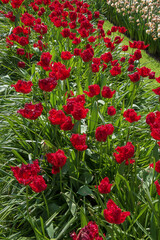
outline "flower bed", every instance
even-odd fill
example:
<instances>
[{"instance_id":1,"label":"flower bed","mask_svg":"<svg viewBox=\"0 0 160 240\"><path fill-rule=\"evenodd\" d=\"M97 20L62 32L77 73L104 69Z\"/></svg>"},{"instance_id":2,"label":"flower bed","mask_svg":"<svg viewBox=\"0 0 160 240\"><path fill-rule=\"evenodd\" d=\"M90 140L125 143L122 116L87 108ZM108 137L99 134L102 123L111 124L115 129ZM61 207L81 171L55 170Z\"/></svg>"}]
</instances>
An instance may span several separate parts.
<instances>
[{"instance_id":1,"label":"flower bed","mask_svg":"<svg viewBox=\"0 0 160 240\"><path fill-rule=\"evenodd\" d=\"M123 45L123 39L121 34L128 30L124 27L113 27L106 34L103 28L104 21L100 19L99 12L90 12L88 4L81 1L36 0L32 3L18 0L3 1L4 7L3 17L9 18L10 30L6 38L7 54L14 63L10 67L4 66L10 74L2 77L9 89L14 100L6 98L6 102L12 101L12 108L8 108L8 112L1 117L8 129L4 134L4 140L9 151L5 153L8 158L2 166L3 186L3 206L6 211L1 211L4 226L3 237L17 239L28 236L32 239L72 239L76 240L85 239L95 240L106 239L138 239L147 238L152 239L159 234L159 174L159 165L160 115L159 106L160 86L160 77L155 78L155 72L141 65L141 52L149 46L140 41L130 42L130 46ZM131 47L132 55L125 52ZM151 85L156 85L152 92ZM7 142L12 135L12 141Z\"/></svg>"},{"instance_id":2,"label":"flower bed","mask_svg":"<svg viewBox=\"0 0 160 240\"><path fill-rule=\"evenodd\" d=\"M96 10L97 8L101 10L108 19L113 23L118 26L123 26L127 28L128 30L127 34L131 39L143 41L147 44L150 44L148 51L156 56L159 56L160 50L160 15L159 4L157 1L153 0L147 1L138 0L128 1L129 0L122 1L108 0L106 1L96 1L90 2L95 6Z\"/></svg>"}]
</instances>

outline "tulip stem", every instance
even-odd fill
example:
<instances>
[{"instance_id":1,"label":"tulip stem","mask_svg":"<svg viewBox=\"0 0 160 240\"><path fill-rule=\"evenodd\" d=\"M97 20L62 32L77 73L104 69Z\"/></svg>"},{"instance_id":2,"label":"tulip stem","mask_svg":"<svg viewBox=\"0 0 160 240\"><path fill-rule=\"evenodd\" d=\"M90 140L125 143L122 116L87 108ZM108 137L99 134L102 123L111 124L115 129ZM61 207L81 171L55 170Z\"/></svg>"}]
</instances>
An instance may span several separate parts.
<instances>
[{"instance_id":1,"label":"tulip stem","mask_svg":"<svg viewBox=\"0 0 160 240\"><path fill-rule=\"evenodd\" d=\"M47 92L44 93L45 97L45 105L46 115L46 119L48 119L47 116L48 109L47 96Z\"/></svg>"},{"instance_id":2,"label":"tulip stem","mask_svg":"<svg viewBox=\"0 0 160 240\"><path fill-rule=\"evenodd\" d=\"M25 106L25 94L23 94L23 102Z\"/></svg>"},{"instance_id":3,"label":"tulip stem","mask_svg":"<svg viewBox=\"0 0 160 240\"><path fill-rule=\"evenodd\" d=\"M65 81L63 81L63 99L65 105L65 96L66 90Z\"/></svg>"},{"instance_id":4,"label":"tulip stem","mask_svg":"<svg viewBox=\"0 0 160 240\"><path fill-rule=\"evenodd\" d=\"M112 224L112 239L115 240L115 236L114 232L115 232L114 224Z\"/></svg>"},{"instance_id":5,"label":"tulip stem","mask_svg":"<svg viewBox=\"0 0 160 240\"><path fill-rule=\"evenodd\" d=\"M43 191L42 193L43 197L45 205L46 205L46 209L48 218L49 218L49 210L47 202Z\"/></svg>"},{"instance_id":6,"label":"tulip stem","mask_svg":"<svg viewBox=\"0 0 160 240\"><path fill-rule=\"evenodd\" d=\"M100 144L100 171L102 166L103 152L103 146L101 141Z\"/></svg>"},{"instance_id":7,"label":"tulip stem","mask_svg":"<svg viewBox=\"0 0 160 240\"><path fill-rule=\"evenodd\" d=\"M28 194L28 185L26 185L26 207L28 218L30 218L29 211L29 207Z\"/></svg>"},{"instance_id":8,"label":"tulip stem","mask_svg":"<svg viewBox=\"0 0 160 240\"><path fill-rule=\"evenodd\" d=\"M133 86L131 94L131 107L132 109L134 98L135 100L136 90L136 86L133 82Z\"/></svg>"},{"instance_id":9,"label":"tulip stem","mask_svg":"<svg viewBox=\"0 0 160 240\"><path fill-rule=\"evenodd\" d=\"M131 167L130 164L130 159L128 159L128 170L127 177L129 181L130 168Z\"/></svg>"},{"instance_id":10,"label":"tulip stem","mask_svg":"<svg viewBox=\"0 0 160 240\"><path fill-rule=\"evenodd\" d=\"M60 186L61 194L63 192L62 183L62 170L60 166L59 170L60 168Z\"/></svg>"},{"instance_id":11,"label":"tulip stem","mask_svg":"<svg viewBox=\"0 0 160 240\"><path fill-rule=\"evenodd\" d=\"M80 120L76 123L78 123L78 134L81 134L81 120Z\"/></svg>"},{"instance_id":12,"label":"tulip stem","mask_svg":"<svg viewBox=\"0 0 160 240\"><path fill-rule=\"evenodd\" d=\"M107 197L107 194L104 194L104 204L106 208Z\"/></svg>"},{"instance_id":13,"label":"tulip stem","mask_svg":"<svg viewBox=\"0 0 160 240\"><path fill-rule=\"evenodd\" d=\"M66 80L67 88L70 94L70 90L69 79L67 78Z\"/></svg>"},{"instance_id":14,"label":"tulip stem","mask_svg":"<svg viewBox=\"0 0 160 240\"><path fill-rule=\"evenodd\" d=\"M129 125L127 136L126 141L126 145L129 139L130 131L130 127Z\"/></svg>"},{"instance_id":15,"label":"tulip stem","mask_svg":"<svg viewBox=\"0 0 160 240\"><path fill-rule=\"evenodd\" d=\"M78 174L79 170L79 165L80 157L80 153L77 149L76 163L77 176L78 175L80 174Z\"/></svg>"},{"instance_id":16,"label":"tulip stem","mask_svg":"<svg viewBox=\"0 0 160 240\"><path fill-rule=\"evenodd\" d=\"M70 47L69 38L67 38L67 43L68 51L70 51Z\"/></svg>"}]
</instances>

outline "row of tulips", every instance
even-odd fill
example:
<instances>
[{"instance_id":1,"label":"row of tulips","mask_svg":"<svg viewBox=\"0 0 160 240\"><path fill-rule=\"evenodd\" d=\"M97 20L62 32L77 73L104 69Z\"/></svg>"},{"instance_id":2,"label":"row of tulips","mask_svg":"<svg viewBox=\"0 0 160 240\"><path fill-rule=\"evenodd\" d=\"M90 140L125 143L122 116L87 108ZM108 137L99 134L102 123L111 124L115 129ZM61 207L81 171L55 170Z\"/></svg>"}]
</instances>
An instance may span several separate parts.
<instances>
[{"instance_id":1,"label":"row of tulips","mask_svg":"<svg viewBox=\"0 0 160 240\"><path fill-rule=\"evenodd\" d=\"M129 46L123 44L123 39L120 35L128 30L124 27L114 27L105 33L103 26L104 22L97 11L93 13L89 10L89 3L77 0L67 1L36 0L32 2L15 0L3 0L4 9L1 13L3 17L8 18L8 23L12 26L6 38L7 53L16 56L17 61L15 66L17 78L12 80L11 87L22 100L18 102L19 110L13 114L15 127L21 131L17 143L20 149L26 152L19 158L24 161L20 167L16 165L20 154L16 153L17 158L11 162L11 170L18 183L25 185L26 191L26 209L27 217L21 212L21 217L29 222L29 234L37 239L66 239L70 237L75 240L85 239L90 240L130 238L136 239L137 233L131 230L137 217L142 224L140 209L136 209L138 185L143 182L139 176L140 170L145 171L143 163L138 166L138 160L144 157L146 153L144 147L148 138L151 145L145 162L149 168L149 165L153 147L158 148L157 140L160 140L160 113L158 107L160 92L160 87L149 91L148 100L152 95L152 103L149 107L143 100L145 84L151 82L156 86L160 81L160 77L155 77L155 72L140 64L141 52L149 46L140 41L130 42ZM152 197L156 200L160 187L155 173L158 162L153 162L154 174L150 186L152 190L148 202ZM159 230L159 218L155 205L149 203L154 213L155 223ZM53 203L64 207L60 218L56 218L59 210L53 211L52 207ZM32 207L40 199L45 208L32 212ZM46 221L45 227L41 230L43 218L40 217L41 225L34 223L34 219L39 219L39 211ZM133 188L135 201L133 205L133 196L130 189L128 200L126 188L123 183L120 190L121 181L127 182L127 189ZM140 229L138 237L151 235L150 231ZM15 180L16 192L22 190ZM129 47L132 49L132 55L126 53ZM141 131L144 135L139 144L137 137L141 138ZM24 133L20 129L21 125L25 126ZM151 132L150 136L147 124L150 125ZM63 223L63 214L67 222ZM144 105L145 112L141 111ZM11 120L6 117L11 125ZM26 136L30 139L23 140ZM37 193L33 198L33 192ZM125 191L124 197L121 192ZM50 224L48 231L48 220Z\"/></svg>"},{"instance_id":2,"label":"row of tulips","mask_svg":"<svg viewBox=\"0 0 160 240\"><path fill-rule=\"evenodd\" d=\"M107 18L116 25L119 26L125 26L128 30L127 34L133 39L144 41L150 44L148 51L158 56L160 52L159 43L160 45L160 17L159 4L157 1L153 0L145 1L141 0L137 0L127 1L129 0L122 1L109 0L105 1L97 1L92 3L103 12L104 12Z\"/></svg>"}]
</instances>

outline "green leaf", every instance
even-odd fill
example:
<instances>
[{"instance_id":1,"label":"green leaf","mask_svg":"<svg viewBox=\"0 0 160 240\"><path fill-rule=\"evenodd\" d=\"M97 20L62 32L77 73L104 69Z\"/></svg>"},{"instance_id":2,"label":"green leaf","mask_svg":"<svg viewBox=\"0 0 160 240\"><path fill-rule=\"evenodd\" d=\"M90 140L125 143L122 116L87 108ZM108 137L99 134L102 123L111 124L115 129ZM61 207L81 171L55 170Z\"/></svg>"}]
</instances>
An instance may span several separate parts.
<instances>
[{"instance_id":1,"label":"green leaf","mask_svg":"<svg viewBox=\"0 0 160 240\"><path fill-rule=\"evenodd\" d=\"M89 131L92 132L95 128L97 126L98 118L98 108L96 100L93 105L92 111L91 114L89 121Z\"/></svg>"},{"instance_id":2,"label":"green leaf","mask_svg":"<svg viewBox=\"0 0 160 240\"><path fill-rule=\"evenodd\" d=\"M44 223L42 217L40 216L41 227L43 235L45 236L45 234Z\"/></svg>"},{"instance_id":3,"label":"green leaf","mask_svg":"<svg viewBox=\"0 0 160 240\"><path fill-rule=\"evenodd\" d=\"M151 217L151 235L152 239L158 239L157 232L158 227L156 223L154 214L152 212Z\"/></svg>"},{"instance_id":4,"label":"green leaf","mask_svg":"<svg viewBox=\"0 0 160 240\"><path fill-rule=\"evenodd\" d=\"M56 147L48 140L44 140L44 142L48 147L56 150Z\"/></svg>"},{"instance_id":5,"label":"green leaf","mask_svg":"<svg viewBox=\"0 0 160 240\"><path fill-rule=\"evenodd\" d=\"M82 181L86 183L84 184L89 184L93 179L93 175L92 174L88 172L84 172L81 176Z\"/></svg>"},{"instance_id":6,"label":"green leaf","mask_svg":"<svg viewBox=\"0 0 160 240\"><path fill-rule=\"evenodd\" d=\"M76 211L76 204L74 198L74 196L72 192L66 192L64 195L65 198L69 208L73 216L75 215Z\"/></svg>"},{"instance_id":7,"label":"green leaf","mask_svg":"<svg viewBox=\"0 0 160 240\"><path fill-rule=\"evenodd\" d=\"M121 163L119 167L118 172L120 175L123 175L124 172L126 167L125 162L125 161Z\"/></svg>"},{"instance_id":8,"label":"green leaf","mask_svg":"<svg viewBox=\"0 0 160 240\"><path fill-rule=\"evenodd\" d=\"M83 207L81 205L80 214L81 224L81 228L85 227L87 224L87 219L85 214L84 211Z\"/></svg>"},{"instance_id":9,"label":"green leaf","mask_svg":"<svg viewBox=\"0 0 160 240\"><path fill-rule=\"evenodd\" d=\"M74 125L73 130L74 133L77 133L79 128L81 127L81 121L77 121Z\"/></svg>"},{"instance_id":10,"label":"green leaf","mask_svg":"<svg viewBox=\"0 0 160 240\"><path fill-rule=\"evenodd\" d=\"M76 219L76 216L73 217L73 218L68 221L65 225L62 230L57 237L56 240L63 239L62 237L67 229L71 226Z\"/></svg>"},{"instance_id":11,"label":"green leaf","mask_svg":"<svg viewBox=\"0 0 160 240\"><path fill-rule=\"evenodd\" d=\"M158 159L159 160L158 147L157 143L156 143L153 149L153 155L157 163Z\"/></svg>"},{"instance_id":12,"label":"green leaf","mask_svg":"<svg viewBox=\"0 0 160 240\"><path fill-rule=\"evenodd\" d=\"M78 191L77 193L81 195L81 196L85 196L93 194L93 192L88 188L90 187L83 185L85 186L81 186Z\"/></svg>"},{"instance_id":13,"label":"green leaf","mask_svg":"<svg viewBox=\"0 0 160 240\"><path fill-rule=\"evenodd\" d=\"M16 157L21 161L19 162L23 162L24 164L28 164L27 163L24 159L16 150L12 149L12 151Z\"/></svg>"},{"instance_id":14,"label":"green leaf","mask_svg":"<svg viewBox=\"0 0 160 240\"><path fill-rule=\"evenodd\" d=\"M107 124L106 123L102 114L98 111L98 114L101 119L103 124Z\"/></svg>"},{"instance_id":15,"label":"green leaf","mask_svg":"<svg viewBox=\"0 0 160 240\"><path fill-rule=\"evenodd\" d=\"M50 102L52 106L52 107L56 106L56 97L54 92L51 92L50 97Z\"/></svg>"},{"instance_id":16,"label":"green leaf","mask_svg":"<svg viewBox=\"0 0 160 240\"><path fill-rule=\"evenodd\" d=\"M49 227L46 228L47 234L48 232L49 237L53 239L52 236L53 238L54 232L53 224L52 222L49 226Z\"/></svg>"},{"instance_id":17,"label":"green leaf","mask_svg":"<svg viewBox=\"0 0 160 240\"><path fill-rule=\"evenodd\" d=\"M46 227L47 225L48 227L53 220L60 212L61 211L66 207L66 204L63 204L62 207L57 210L45 223Z\"/></svg>"}]
</instances>

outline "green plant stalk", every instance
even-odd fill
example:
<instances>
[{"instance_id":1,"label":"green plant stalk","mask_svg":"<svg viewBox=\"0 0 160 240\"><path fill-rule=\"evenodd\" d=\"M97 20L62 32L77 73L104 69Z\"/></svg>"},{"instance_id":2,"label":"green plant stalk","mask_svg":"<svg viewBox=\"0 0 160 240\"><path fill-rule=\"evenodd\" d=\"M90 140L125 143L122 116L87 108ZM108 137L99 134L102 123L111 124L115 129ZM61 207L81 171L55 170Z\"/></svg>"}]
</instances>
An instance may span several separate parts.
<instances>
[{"instance_id":1,"label":"green plant stalk","mask_svg":"<svg viewBox=\"0 0 160 240\"><path fill-rule=\"evenodd\" d=\"M46 208L48 219L49 217L49 210L46 198L45 197L44 192L42 192L42 194Z\"/></svg>"},{"instance_id":2,"label":"green plant stalk","mask_svg":"<svg viewBox=\"0 0 160 240\"><path fill-rule=\"evenodd\" d=\"M129 182L129 177L130 169L131 165L130 167L131 162L130 164L130 159L128 159L128 164L129 162L128 167L128 169L127 176Z\"/></svg>"},{"instance_id":3,"label":"green plant stalk","mask_svg":"<svg viewBox=\"0 0 160 240\"><path fill-rule=\"evenodd\" d=\"M100 144L100 149L99 147L100 151L99 153L100 155L100 162L99 166L101 167L99 167L101 170L102 166L103 154L103 146L101 141Z\"/></svg>"},{"instance_id":4,"label":"green plant stalk","mask_svg":"<svg viewBox=\"0 0 160 240\"><path fill-rule=\"evenodd\" d=\"M79 122L78 125L78 134L81 134L81 120L77 121Z\"/></svg>"},{"instance_id":5,"label":"green plant stalk","mask_svg":"<svg viewBox=\"0 0 160 240\"><path fill-rule=\"evenodd\" d=\"M110 139L108 135L107 138L107 144L106 153L109 154L110 154Z\"/></svg>"},{"instance_id":6,"label":"green plant stalk","mask_svg":"<svg viewBox=\"0 0 160 240\"><path fill-rule=\"evenodd\" d=\"M69 79L67 78L66 80L67 88L70 94L70 90Z\"/></svg>"},{"instance_id":7,"label":"green plant stalk","mask_svg":"<svg viewBox=\"0 0 160 240\"><path fill-rule=\"evenodd\" d=\"M82 160L82 162L85 162L85 153L87 152L83 151Z\"/></svg>"},{"instance_id":8,"label":"green plant stalk","mask_svg":"<svg viewBox=\"0 0 160 240\"><path fill-rule=\"evenodd\" d=\"M23 102L25 105L25 94L23 94Z\"/></svg>"},{"instance_id":9,"label":"green plant stalk","mask_svg":"<svg viewBox=\"0 0 160 240\"><path fill-rule=\"evenodd\" d=\"M86 90L90 84L91 86L92 80L92 75L91 66L91 62L90 62L86 64L86 66L89 70L88 76L85 87L86 87Z\"/></svg>"},{"instance_id":10,"label":"green plant stalk","mask_svg":"<svg viewBox=\"0 0 160 240\"><path fill-rule=\"evenodd\" d=\"M66 84L64 80L63 83L63 101L65 105L65 98L66 88L65 84Z\"/></svg>"},{"instance_id":11,"label":"green plant stalk","mask_svg":"<svg viewBox=\"0 0 160 240\"><path fill-rule=\"evenodd\" d=\"M28 194L28 185L26 185L26 207L28 218L30 218L29 211L29 207Z\"/></svg>"},{"instance_id":12,"label":"green plant stalk","mask_svg":"<svg viewBox=\"0 0 160 240\"><path fill-rule=\"evenodd\" d=\"M112 239L115 240L116 240L115 236L114 232L115 234L115 227L113 223L112 226Z\"/></svg>"},{"instance_id":13,"label":"green plant stalk","mask_svg":"<svg viewBox=\"0 0 160 240\"><path fill-rule=\"evenodd\" d=\"M107 198L107 194L104 194L104 204L106 207Z\"/></svg>"},{"instance_id":14,"label":"green plant stalk","mask_svg":"<svg viewBox=\"0 0 160 240\"><path fill-rule=\"evenodd\" d=\"M80 83L81 75L82 62L81 58L78 62L77 60L77 67L79 64L79 68L76 79L77 87L77 93L80 94L81 82Z\"/></svg>"},{"instance_id":15,"label":"green plant stalk","mask_svg":"<svg viewBox=\"0 0 160 240\"><path fill-rule=\"evenodd\" d=\"M134 99L136 94L136 86L137 85L133 84L133 88L131 94L131 107L132 109Z\"/></svg>"},{"instance_id":16,"label":"green plant stalk","mask_svg":"<svg viewBox=\"0 0 160 240\"><path fill-rule=\"evenodd\" d=\"M46 120L48 120L47 114L48 112L48 107L47 96L47 92L44 93L45 97L45 102L46 116Z\"/></svg>"},{"instance_id":17,"label":"green plant stalk","mask_svg":"<svg viewBox=\"0 0 160 240\"><path fill-rule=\"evenodd\" d=\"M135 159L134 169L135 173L134 182L135 186L137 186L137 161L139 157L139 145L137 145L137 151Z\"/></svg>"},{"instance_id":18,"label":"green plant stalk","mask_svg":"<svg viewBox=\"0 0 160 240\"><path fill-rule=\"evenodd\" d=\"M70 45L69 40L70 40L68 36L67 41L67 46L69 52L70 50Z\"/></svg>"},{"instance_id":19,"label":"green plant stalk","mask_svg":"<svg viewBox=\"0 0 160 240\"><path fill-rule=\"evenodd\" d=\"M59 170L60 168L60 189L63 194L62 180L62 170L60 166Z\"/></svg>"},{"instance_id":20,"label":"green plant stalk","mask_svg":"<svg viewBox=\"0 0 160 240\"><path fill-rule=\"evenodd\" d=\"M76 160L76 166L77 176L79 176L79 171L80 157L80 153L77 149Z\"/></svg>"},{"instance_id":21,"label":"green plant stalk","mask_svg":"<svg viewBox=\"0 0 160 240\"><path fill-rule=\"evenodd\" d=\"M151 186L150 195L152 196L153 191L153 187L155 175L155 167L156 161L154 156L153 158L153 166L154 164L153 170L153 174ZM156 140L156 144L157 146L157 142Z\"/></svg>"},{"instance_id":22,"label":"green plant stalk","mask_svg":"<svg viewBox=\"0 0 160 240\"><path fill-rule=\"evenodd\" d=\"M130 131L130 127L129 125L127 136L126 141L126 145L129 139Z\"/></svg>"}]
</instances>

